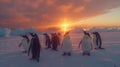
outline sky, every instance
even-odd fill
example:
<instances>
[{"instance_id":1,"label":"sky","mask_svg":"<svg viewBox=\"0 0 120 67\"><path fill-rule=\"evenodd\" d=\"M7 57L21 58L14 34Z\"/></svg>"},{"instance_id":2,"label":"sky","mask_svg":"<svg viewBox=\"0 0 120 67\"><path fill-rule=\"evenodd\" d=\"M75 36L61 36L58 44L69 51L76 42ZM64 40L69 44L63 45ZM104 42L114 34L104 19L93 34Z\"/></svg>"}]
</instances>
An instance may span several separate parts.
<instances>
[{"instance_id":1,"label":"sky","mask_svg":"<svg viewBox=\"0 0 120 67\"><path fill-rule=\"evenodd\" d=\"M116 26L120 25L120 19L119 21L120 15L120 0L0 0L0 27L5 27L13 29L18 28L28 28L33 27L42 30L57 30L58 27L62 27L62 24L69 24L73 27L90 27L107 26Z\"/></svg>"}]
</instances>

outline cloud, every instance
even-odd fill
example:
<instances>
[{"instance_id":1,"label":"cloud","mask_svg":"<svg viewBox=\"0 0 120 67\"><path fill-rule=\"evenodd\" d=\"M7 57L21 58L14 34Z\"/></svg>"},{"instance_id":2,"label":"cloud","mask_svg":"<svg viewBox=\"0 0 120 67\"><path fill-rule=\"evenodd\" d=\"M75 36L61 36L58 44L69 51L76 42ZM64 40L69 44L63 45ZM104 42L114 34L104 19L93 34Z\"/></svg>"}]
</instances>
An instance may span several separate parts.
<instances>
[{"instance_id":1,"label":"cloud","mask_svg":"<svg viewBox=\"0 0 120 67\"><path fill-rule=\"evenodd\" d=\"M66 13L70 11L72 9L73 5L71 4L63 4L65 5L61 5L58 7L61 12Z\"/></svg>"},{"instance_id":2,"label":"cloud","mask_svg":"<svg viewBox=\"0 0 120 67\"><path fill-rule=\"evenodd\" d=\"M75 14L76 13L79 13L85 9L85 7L83 6L81 6L74 9Z\"/></svg>"},{"instance_id":3,"label":"cloud","mask_svg":"<svg viewBox=\"0 0 120 67\"><path fill-rule=\"evenodd\" d=\"M120 7L120 0L0 0L0 10L0 26L14 28L19 27L24 27L22 28L37 26L46 26L50 24L55 24L61 21L61 19L66 18L70 19L72 21L76 21L81 19L88 18L104 14L108 12L110 11L108 10L115 8ZM13 26L14 24L14 27Z\"/></svg>"}]
</instances>

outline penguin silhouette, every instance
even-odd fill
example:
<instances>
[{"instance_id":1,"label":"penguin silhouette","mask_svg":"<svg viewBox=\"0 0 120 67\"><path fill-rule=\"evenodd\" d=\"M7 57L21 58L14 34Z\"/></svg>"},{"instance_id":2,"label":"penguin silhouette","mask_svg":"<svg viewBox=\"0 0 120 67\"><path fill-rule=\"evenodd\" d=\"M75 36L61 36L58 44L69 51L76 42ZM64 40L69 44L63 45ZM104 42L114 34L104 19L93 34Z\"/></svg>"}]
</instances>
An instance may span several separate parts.
<instances>
[{"instance_id":1,"label":"penguin silhouette","mask_svg":"<svg viewBox=\"0 0 120 67\"><path fill-rule=\"evenodd\" d=\"M30 33L30 34L32 37L31 42L29 47L28 56L30 51L31 51L32 56L31 60L37 60L35 61L39 62L40 52L41 47L38 36L36 36L38 35L34 33Z\"/></svg>"},{"instance_id":2,"label":"penguin silhouette","mask_svg":"<svg viewBox=\"0 0 120 67\"><path fill-rule=\"evenodd\" d=\"M46 32L45 34L44 32L45 40L46 49L51 48L51 41L49 36Z\"/></svg>"}]
</instances>

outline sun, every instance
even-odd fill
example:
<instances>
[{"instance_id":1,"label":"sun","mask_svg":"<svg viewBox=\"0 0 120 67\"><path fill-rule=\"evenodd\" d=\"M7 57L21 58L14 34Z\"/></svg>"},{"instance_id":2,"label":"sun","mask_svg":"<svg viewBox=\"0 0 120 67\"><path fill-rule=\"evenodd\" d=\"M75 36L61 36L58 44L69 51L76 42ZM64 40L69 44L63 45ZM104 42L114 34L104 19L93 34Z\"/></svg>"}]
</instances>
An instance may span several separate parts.
<instances>
[{"instance_id":1,"label":"sun","mask_svg":"<svg viewBox=\"0 0 120 67\"><path fill-rule=\"evenodd\" d=\"M63 23L62 26L62 30L65 32L69 30L70 26L68 23Z\"/></svg>"},{"instance_id":2,"label":"sun","mask_svg":"<svg viewBox=\"0 0 120 67\"><path fill-rule=\"evenodd\" d=\"M64 19L62 23L59 25L61 25L60 28L61 28L61 32L65 33L71 30L71 22L66 19Z\"/></svg>"}]
</instances>

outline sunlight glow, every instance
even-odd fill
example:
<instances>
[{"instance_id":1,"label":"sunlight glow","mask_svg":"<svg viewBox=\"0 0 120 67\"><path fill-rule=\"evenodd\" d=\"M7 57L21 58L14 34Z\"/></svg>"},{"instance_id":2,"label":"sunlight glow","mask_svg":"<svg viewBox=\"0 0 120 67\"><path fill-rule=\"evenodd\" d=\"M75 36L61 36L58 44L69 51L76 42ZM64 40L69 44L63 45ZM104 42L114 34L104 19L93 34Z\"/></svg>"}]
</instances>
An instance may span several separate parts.
<instances>
[{"instance_id":1,"label":"sunlight glow","mask_svg":"<svg viewBox=\"0 0 120 67\"><path fill-rule=\"evenodd\" d=\"M78 23L82 23L81 26L94 27L99 27L103 26L101 27L112 26L120 26L120 20L119 22L120 12L119 14L120 10L120 6L119 8L117 8L109 10L109 12L107 12L107 13L96 16L90 18L84 19L79 21Z\"/></svg>"},{"instance_id":2,"label":"sunlight glow","mask_svg":"<svg viewBox=\"0 0 120 67\"><path fill-rule=\"evenodd\" d=\"M61 25L61 32L65 33L66 32L71 30L72 28L71 22L66 19L64 19Z\"/></svg>"},{"instance_id":3,"label":"sunlight glow","mask_svg":"<svg viewBox=\"0 0 120 67\"><path fill-rule=\"evenodd\" d=\"M69 24L65 23L63 24L62 25L63 31L66 32L69 28Z\"/></svg>"}]
</instances>

